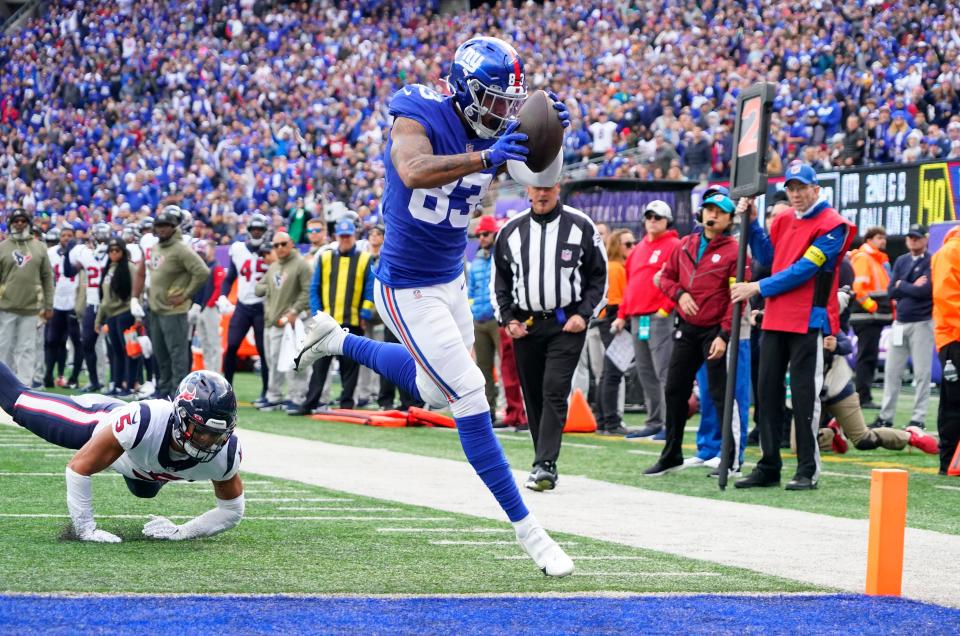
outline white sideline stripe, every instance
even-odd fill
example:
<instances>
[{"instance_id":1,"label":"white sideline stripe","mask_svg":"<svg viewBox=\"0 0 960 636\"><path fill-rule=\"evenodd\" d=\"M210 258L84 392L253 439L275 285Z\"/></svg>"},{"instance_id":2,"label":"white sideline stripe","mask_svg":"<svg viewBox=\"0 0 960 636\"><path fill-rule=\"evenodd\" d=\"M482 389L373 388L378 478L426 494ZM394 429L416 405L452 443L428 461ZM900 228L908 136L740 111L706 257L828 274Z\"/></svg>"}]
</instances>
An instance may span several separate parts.
<instances>
[{"instance_id":1,"label":"white sideline stripe","mask_svg":"<svg viewBox=\"0 0 960 636\"><path fill-rule=\"evenodd\" d=\"M402 511L402 508L392 507L314 507L303 507L281 506L276 510L291 511L317 511L360 512L395 512Z\"/></svg>"},{"instance_id":2,"label":"white sideline stripe","mask_svg":"<svg viewBox=\"0 0 960 636\"><path fill-rule=\"evenodd\" d=\"M570 475L562 479L560 488L548 496L528 495L526 504L549 532L559 532L746 569L826 588L862 593L865 587L868 527L867 518L853 519L757 504L748 491L739 501L675 494ZM292 480L345 494L366 497L502 522L504 513L467 462L379 449L350 446L241 429L245 449L244 468L251 475ZM910 527L906 529L902 589L904 597L955 607L960 606L960 536ZM810 568L810 555L821 552L824 535L845 548ZM377 465L376 473L357 471L357 466ZM522 485L528 474L516 470L513 477ZM703 540L705 519L709 520L709 541ZM930 554L937 554L935 567L931 567ZM846 480L836 479L839 489ZM745 541L744 528L751 529Z\"/></svg>"},{"instance_id":3,"label":"white sideline stripe","mask_svg":"<svg viewBox=\"0 0 960 636\"><path fill-rule=\"evenodd\" d=\"M600 556L571 556L570 558L576 562L583 561L648 561L653 560L651 557L641 556L621 555ZM530 556L524 555L508 555L493 557L497 560L528 560Z\"/></svg>"},{"instance_id":4,"label":"white sideline stripe","mask_svg":"<svg viewBox=\"0 0 960 636\"><path fill-rule=\"evenodd\" d=\"M630 454L642 455L651 456L658 456L658 457L662 454L659 452L640 450L628 450L627 453Z\"/></svg>"},{"instance_id":5,"label":"white sideline stripe","mask_svg":"<svg viewBox=\"0 0 960 636\"><path fill-rule=\"evenodd\" d=\"M519 437L512 435L499 435L499 434L495 436L501 440L528 443L532 442L528 437Z\"/></svg>"},{"instance_id":6,"label":"white sideline stripe","mask_svg":"<svg viewBox=\"0 0 960 636\"><path fill-rule=\"evenodd\" d=\"M416 521L420 522L427 521L451 521L454 519L447 517L380 517L358 516L268 516L245 515L242 521ZM68 514L36 513L0 513L0 518L49 518L53 519L70 518ZM96 519L149 519L153 515L113 514L97 514ZM168 519L183 519L188 520L195 517L188 515L169 515ZM512 544L514 542L504 542Z\"/></svg>"},{"instance_id":7,"label":"white sideline stripe","mask_svg":"<svg viewBox=\"0 0 960 636\"><path fill-rule=\"evenodd\" d=\"M605 447L593 444L587 444L572 442L565 442L562 446L568 447L583 448L593 450L604 450Z\"/></svg>"},{"instance_id":8,"label":"white sideline stripe","mask_svg":"<svg viewBox=\"0 0 960 636\"><path fill-rule=\"evenodd\" d=\"M513 533L512 528L398 528L385 527L381 528L376 528L376 532L408 533L460 533L471 534L504 533ZM527 556L516 557L518 558L527 559Z\"/></svg>"},{"instance_id":9,"label":"white sideline stripe","mask_svg":"<svg viewBox=\"0 0 960 636\"><path fill-rule=\"evenodd\" d=\"M516 545L517 541L509 540L470 541L468 540L432 540L427 543L432 545L455 546L453 545L475 546L504 545ZM558 544L567 546L578 545L578 543L576 542L559 541Z\"/></svg>"},{"instance_id":10,"label":"white sideline stripe","mask_svg":"<svg viewBox=\"0 0 960 636\"><path fill-rule=\"evenodd\" d=\"M21 448L18 452L33 453L55 453L71 455L75 454L77 451L69 449L59 449L56 447L52 447L49 445L44 445L42 446L38 446L26 448Z\"/></svg>"},{"instance_id":11,"label":"white sideline stripe","mask_svg":"<svg viewBox=\"0 0 960 636\"><path fill-rule=\"evenodd\" d=\"M262 489L257 487L249 488L248 489L244 483L244 489L245 493L253 495L310 495L315 493L306 490L284 489Z\"/></svg>"},{"instance_id":12,"label":"white sideline stripe","mask_svg":"<svg viewBox=\"0 0 960 636\"><path fill-rule=\"evenodd\" d=\"M859 479L866 480L870 480L872 479L870 475L861 475L845 473L841 472L825 471L821 471L821 475L834 477Z\"/></svg>"},{"instance_id":13,"label":"white sideline stripe","mask_svg":"<svg viewBox=\"0 0 960 636\"><path fill-rule=\"evenodd\" d=\"M315 502L319 503L342 502L350 502L354 499L346 498L334 498L324 497L302 498L271 498L252 497L245 498L246 502L275 503L308 503Z\"/></svg>"},{"instance_id":14,"label":"white sideline stripe","mask_svg":"<svg viewBox=\"0 0 960 636\"><path fill-rule=\"evenodd\" d=\"M0 472L0 477L55 477L64 478L66 473L62 471L60 472ZM121 477L121 474L110 472L105 472L103 473L98 473L97 476L117 477Z\"/></svg>"},{"instance_id":15,"label":"white sideline stripe","mask_svg":"<svg viewBox=\"0 0 960 636\"><path fill-rule=\"evenodd\" d=\"M939 486L935 486L935 488L943 490L958 491L960 491L960 487L951 486L937 485Z\"/></svg>"},{"instance_id":16,"label":"white sideline stripe","mask_svg":"<svg viewBox=\"0 0 960 636\"><path fill-rule=\"evenodd\" d=\"M250 480L244 480L244 485L261 485L280 486L284 484L276 481L266 480L257 480L254 479Z\"/></svg>"},{"instance_id":17,"label":"white sideline stripe","mask_svg":"<svg viewBox=\"0 0 960 636\"><path fill-rule=\"evenodd\" d=\"M575 571L572 576L591 577L650 577L654 578L659 577L712 577L721 576L721 573L715 572L579 572Z\"/></svg>"},{"instance_id":18,"label":"white sideline stripe","mask_svg":"<svg viewBox=\"0 0 960 636\"><path fill-rule=\"evenodd\" d=\"M41 442L30 442L8 443L4 442L0 443L0 448L29 448L38 447L49 448L50 444L45 442L39 441Z\"/></svg>"}]
</instances>

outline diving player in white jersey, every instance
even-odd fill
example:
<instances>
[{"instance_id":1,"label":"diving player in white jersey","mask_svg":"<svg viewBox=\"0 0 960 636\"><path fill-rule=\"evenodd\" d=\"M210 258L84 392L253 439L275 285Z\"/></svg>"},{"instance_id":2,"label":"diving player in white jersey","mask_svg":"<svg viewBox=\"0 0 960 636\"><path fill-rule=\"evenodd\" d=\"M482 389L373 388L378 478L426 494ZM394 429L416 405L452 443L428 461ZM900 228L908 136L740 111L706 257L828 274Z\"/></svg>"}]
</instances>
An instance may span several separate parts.
<instances>
[{"instance_id":1,"label":"diving player in white jersey","mask_svg":"<svg viewBox=\"0 0 960 636\"><path fill-rule=\"evenodd\" d=\"M492 37L472 38L457 49L447 82L453 96L445 98L426 86L409 84L394 94L389 111L395 118L385 153L386 185L382 203L386 229L375 289L376 306L386 325L397 335L402 345L380 342L343 332L330 316L320 313L295 364L302 367L325 355L345 355L383 374L414 396L436 407L451 406L465 455L513 523L519 543L548 576L565 576L573 572L574 564L527 510L492 426L483 375L470 356L475 334L466 291L463 262L468 221L480 204L491 181L508 160L526 162L525 134L515 133L517 112L526 96L522 63L513 46ZM553 104L565 127L570 117L562 103Z\"/></svg>"},{"instance_id":2,"label":"diving player in white jersey","mask_svg":"<svg viewBox=\"0 0 960 636\"><path fill-rule=\"evenodd\" d=\"M261 362L262 393L253 405L259 407L267 403L266 394L269 379L264 346L264 313L263 298L255 294L256 284L262 279L269 266L264 259L265 237L268 230L267 218L261 214L253 214L247 226L248 240L234 242L229 249L230 267L219 291L221 295L217 302L223 312L230 310L231 305L227 297L235 280L237 281L237 304L233 310L228 329L227 347L223 361L224 376L231 384L236 369L238 350L249 330L253 329L256 346Z\"/></svg>"},{"instance_id":3,"label":"diving player in white jersey","mask_svg":"<svg viewBox=\"0 0 960 636\"><path fill-rule=\"evenodd\" d=\"M181 525L162 517L153 517L143 526L143 535L157 539L178 540L210 536L237 526L244 514L244 494L239 472L242 453L238 439L233 433L236 425L236 398L232 387L217 372L197 371L186 376L180 384L174 401L150 400L129 403L98 395L70 397L27 389L6 366L0 363L0 407L12 416L14 422L53 444L78 451L66 466L67 504L75 537L83 541L118 543L122 538L97 527L93 514L91 475L110 469L122 475L130 492L140 498L154 498L165 483L180 480L211 480L217 502L215 508Z\"/></svg>"},{"instance_id":4,"label":"diving player in white jersey","mask_svg":"<svg viewBox=\"0 0 960 636\"><path fill-rule=\"evenodd\" d=\"M86 305L84 315L80 316L83 356L86 363L90 383L81 390L87 392L98 392L102 387L98 377L97 356L96 348L98 335L95 329L95 319L100 300L99 290L101 277L106 269L108 261L107 245L111 238L111 229L107 223L96 223L92 231L94 246L79 244L73 247L64 261L64 273L68 276L74 276L80 270L86 271Z\"/></svg>"}]
</instances>

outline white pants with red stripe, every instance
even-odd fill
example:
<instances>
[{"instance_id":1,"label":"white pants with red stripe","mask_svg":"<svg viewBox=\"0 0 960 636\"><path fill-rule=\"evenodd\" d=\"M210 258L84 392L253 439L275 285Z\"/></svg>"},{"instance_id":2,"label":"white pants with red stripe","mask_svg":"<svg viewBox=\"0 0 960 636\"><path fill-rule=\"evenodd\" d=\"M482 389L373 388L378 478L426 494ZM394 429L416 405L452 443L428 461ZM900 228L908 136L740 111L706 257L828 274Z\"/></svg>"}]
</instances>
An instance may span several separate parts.
<instances>
[{"instance_id":1,"label":"white pants with red stripe","mask_svg":"<svg viewBox=\"0 0 960 636\"><path fill-rule=\"evenodd\" d=\"M478 414L488 410L484 394L485 381L473 358L474 327L467 294L465 275L445 284L418 288L395 289L376 280L374 292L376 307L385 324L397 337L418 364L416 382L422 399L435 408L450 405L456 417Z\"/></svg>"}]
</instances>

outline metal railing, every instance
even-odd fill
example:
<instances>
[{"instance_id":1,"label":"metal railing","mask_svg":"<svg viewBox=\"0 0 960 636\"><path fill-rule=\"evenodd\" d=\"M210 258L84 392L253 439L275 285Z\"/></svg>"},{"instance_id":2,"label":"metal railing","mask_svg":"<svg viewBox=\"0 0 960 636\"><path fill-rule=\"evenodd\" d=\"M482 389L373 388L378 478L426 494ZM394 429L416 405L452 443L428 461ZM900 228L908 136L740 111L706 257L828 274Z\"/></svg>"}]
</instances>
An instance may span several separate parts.
<instances>
[{"instance_id":1,"label":"metal railing","mask_svg":"<svg viewBox=\"0 0 960 636\"><path fill-rule=\"evenodd\" d=\"M4 21L0 31L5 34L14 29L19 27L21 24L34 15L38 14L47 3L48 0L27 0L10 16Z\"/></svg>"}]
</instances>

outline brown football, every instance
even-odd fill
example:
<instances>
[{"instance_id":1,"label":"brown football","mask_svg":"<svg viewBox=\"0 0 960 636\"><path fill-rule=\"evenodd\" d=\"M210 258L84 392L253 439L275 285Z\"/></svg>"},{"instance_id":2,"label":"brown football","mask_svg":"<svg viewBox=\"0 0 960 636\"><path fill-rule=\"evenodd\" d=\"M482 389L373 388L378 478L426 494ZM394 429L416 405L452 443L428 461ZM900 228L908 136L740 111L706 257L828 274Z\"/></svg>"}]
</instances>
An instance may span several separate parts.
<instances>
[{"instance_id":1,"label":"brown football","mask_svg":"<svg viewBox=\"0 0 960 636\"><path fill-rule=\"evenodd\" d=\"M528 134L528 140L523 144L530 150L526 164L533 172L541 172L549 166L557 157L563 142L563 127L559 119L549 96L542 90L537 90L526 99L517 116L520 123L516 131Z\"/></svg>"}]
</instances>

